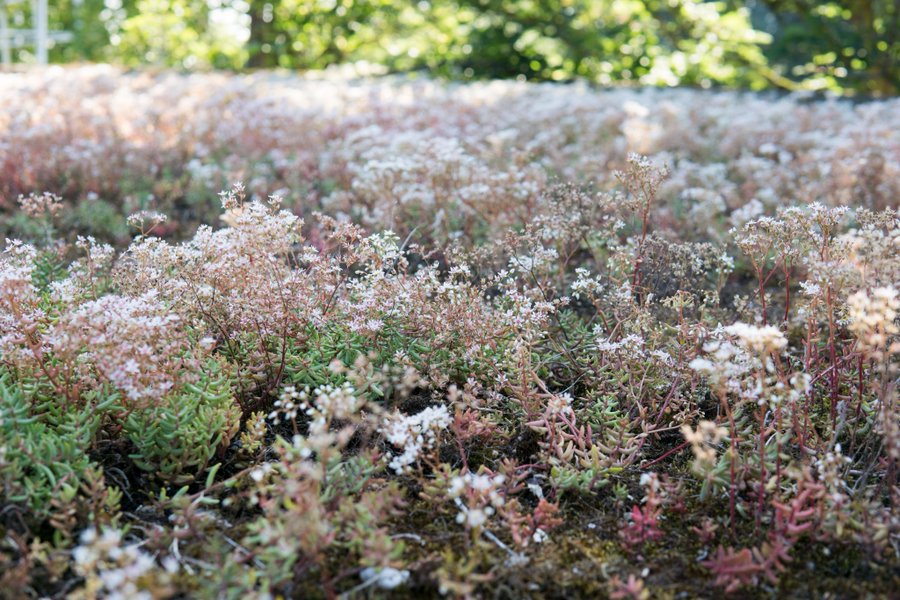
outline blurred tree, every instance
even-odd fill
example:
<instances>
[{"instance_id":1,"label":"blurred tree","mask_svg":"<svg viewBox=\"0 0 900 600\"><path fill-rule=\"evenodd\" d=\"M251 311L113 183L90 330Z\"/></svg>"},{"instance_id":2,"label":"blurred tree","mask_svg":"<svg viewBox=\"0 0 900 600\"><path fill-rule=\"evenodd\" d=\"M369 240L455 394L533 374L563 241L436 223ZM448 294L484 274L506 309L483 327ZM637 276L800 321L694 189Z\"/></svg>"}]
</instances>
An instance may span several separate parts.
<instances>
[{"instance_id":1,"label":"blurred tree","mask_svg":"<svg viewBox=\"0 0 900 600\"><path fill-rule=\"evenodd\" d=\"M121 61L130 65L147 64L185 68L239 68L247 60L243 39L234 37L232 32L214 26L211 17L212 11L228 7L230 0L221 1L199 0L137 0L134 13L121 24L121 34L116 50Z\"/></svg>"},{"instance_id":2,"label":"blurred tree","mask_svg":"<svg viewBox=\"0 0 900 600\"><path fill-rule=\"evenodd\" d=\"M896 0L839 0L828 2L816 0L761 0L771 13L776 25L772 31L774 40L766 52L773 64L781 65L787 75L814 87L837 90L848 88L862 92L883 95L900 93L900 3Z\"/></svg>"},{"instance_id":3,"label":"blurred tree","mask_svg":"<svg viewBox=\"0 0 900 600\"><path fill-rule=\"evenodd\" d=\"M768 37L752 29L746 8L729 9L724 3L693 0L456 0L436 2L403 0L284 0L280 2L251 1L250 65L317 68L348 60L364 60L382 63L392 70L428 69L434 73L448 77L479 78L524 76L531 79L566 80L582 76L598 82L629 80L660 84L713 84L765 86L765 59L759 47Z\"/></svg>"},{"instance_id":4,"label":"blurred tree","mask_svg":"<svg viewBox=\"0 0 900 600\"><path fill-rule=\"evenodd\" d=\"M48 3L48 24L51 31L64 31L72 34L72 38L62 43L51 42L50 59L54 62L68 62L82 60L97 61L110 59L110 35L107 26L109 18L115 14L122 14L107 7L111 0L55 0ZM10 20L10 26L15 29L27 29L32 27L31 15L32 5L31 0L6 0L6 7ZM116 3L122 13L134 4L134 0L117 0ZM25 58L21 52L15 51L15 60L21 60ZM27 47L24 52L32 52Z\"/></svg>"},{"instance_id":5,"label":"blurred tree","mask_svg":"<svg viewBox=\"0 0 900 600\"><path fill-rule=\"evenodd\" d=\"M464 4L477 11L469 36L470 54L462 63L470 72L495 76L523 75L529 78L560 80L580 76L604 83L622 80L635 80L645 83L669 85L683 84L708 85L712 83L763 87L765 60L759 48L769 37L752 29L747 11L741 7L730 11L723 3L694 0L655 0L633 1L609 0L465 0Z\"/></svg>"},{"instance_id":6,"label":"blurred tree","mask_svg":"<svg viewBox=\"0 0 900 600\"><path fill-rule=\"evenodd\" d=\"M883 95L900 93L900 2L896 0L547 0L55 0L50 7L50 28L74 32L74 39L51 49L51 61L110 60L130 65L151 64L184 68L269 68L316 69L347 61L366 61L380 64L393 71L425 70L434 75L452 78L524 77L528 79L562 81L580 77L603 84L620 81L657 85L725 85L759 89L770 85L851 91ZM16 20L27 23L30 1L11 0L12 11Z\"/></svg>"},{"instance_id":7,"label":"blurred tree","mask_svg":"<svg viewBox=\"0 0 900 600\"><path fill-rule=\"evenodd\" d=\"M391 36L397 33L402 20L400 16L412 6L411 2L400 0L286 0L278 1L250 0L250 55L249 66L268 67L276 66L305 69L320 68L349 60L365 60L380 61L386 58L385 47ZM415 28L407 26L403 30L406 35L415 35Z\"/></svg>"},{"instance_id":8,"label":"blurred tree","mask_svg":"<svg viewBox=\"0 0 900 600\"><path fill-rule=\"evenodd\" d=\"M70 32L74 35L71 40L64 43L55 45L51 51L51 59L60 62L79 60L97 61L107 59L110 47L110 37L103 18L108 15L105 0L60 0L48 4L50 28Z\"/></svg>"},{"instance_id":9,"label":"blurred tree","mask_svg":"<svg viewBox=\"0 0 900 600\"><path fill-rule=\"evenodd\" d=\"M270 68L277 65L277 54L272 43L278 37L277 26L274 20L274 6L270 0L248 0L248 13L250 17L250 34L248 44L249 57L247 66L251 68Z\"/></svg>"}]
</instances>

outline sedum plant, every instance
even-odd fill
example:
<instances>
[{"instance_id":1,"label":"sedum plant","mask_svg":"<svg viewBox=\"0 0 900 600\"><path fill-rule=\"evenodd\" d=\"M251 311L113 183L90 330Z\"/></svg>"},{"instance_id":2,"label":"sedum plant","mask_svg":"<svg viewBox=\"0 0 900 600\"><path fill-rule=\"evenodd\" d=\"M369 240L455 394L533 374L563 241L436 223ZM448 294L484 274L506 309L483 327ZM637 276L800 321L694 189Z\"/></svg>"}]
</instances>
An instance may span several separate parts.
<instances>
[{"instance_id":1,"label":"sedum plant","mask_svg":"<svg viewBox=\"0 0 900 600\"><path fill-rule=\"evenodd\" d=\"M233 382L226 369L215 360L209 360L203 367L196 383L185 383L183 387L164 396L149 406L135 410L129 414L123 425L126 434L137 450L131 456L137 466L153 475L164 483L180 485L191 481L206 470L212 458L226 448L237 433L240 425L240 410L235 400Z\"/></svg>"},{"instance_id":2,"label":"sedum plant","mask_svg":"<svg viewBox=\"0 0 900 600\"><path fill-rule=\"evenodd\" d=\"M491 86L450 89L362 82L321 100L306 83L244 81L140 79L148 92L180 102L142 105L133 80L109 72L94 82L81 69L58 80L36 73L9 76L32 81L37 124L1 108L0 175L0 209L17 211L8 224L26 239L6 242L0 258L0 585L29 597L182 597L217 598L434 596L596 597L715 596L730 592L798 596L890 595L900 555L900 436L897 388L900 351L900 221L892 201L899 190L895 101L849 105L696 93ZM98 198L133 214L134 238L109 245L63 226ZM72 128L59 137L54 100L77 115L97 109L111 132L90 119L58 119ZM221 194L222 216L212 214L213 188L239 174L249 181ZM72 106L61 82L97 95L96 103ZM50 152L41 144L70 148L71 135L82 136L85 154ZM114 104L102 90L113 82L118 90ZM21 96L13 83L0 98Z\"/></svg>"},{"instance_id":3,"label":"sedum plant","mask_svg":"<svg viewBox=\"0 0 900 600\"><path fill-rule=\"evenodd\" d=\"M26 522L37 525L45 521L54 521L62 534L68 525L66 513L81 501L84 491L94 485L103 486L101 471L88 452L105 414L115 405L115 397L77 409L71 409L61 414L44 411L32 404L27 394L8 371L0 369L0 480L4 502L8 507L17 506L24 512ZM116 494L107 499L114 505Z\"/></svg>"}]
</instances>

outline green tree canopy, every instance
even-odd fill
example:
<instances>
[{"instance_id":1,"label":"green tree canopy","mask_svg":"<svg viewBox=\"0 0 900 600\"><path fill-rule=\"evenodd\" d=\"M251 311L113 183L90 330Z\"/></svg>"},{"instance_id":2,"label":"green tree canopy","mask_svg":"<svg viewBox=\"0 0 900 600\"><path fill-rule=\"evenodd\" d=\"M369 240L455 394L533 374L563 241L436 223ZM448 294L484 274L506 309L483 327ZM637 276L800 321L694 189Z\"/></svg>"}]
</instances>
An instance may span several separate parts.
<instances>
[{"instance_id":1,"label":"green tree canopy","mask_svg":"<svg viewBox=\"0 0 900 600\"><path fill-rule=\"evenodd\" d=\"M725 85L758 89L769 86L840 90L885 95L900 91L900 11L896 0L744 0L314 0L61 0L51 3L51 28L72 31L75 39L52 48L53 61L106 60L132 65L149 64L182 68L263 68L317 69L348 61L369 61L392 71L426 70L432 75L454 78L522 77L557 81L583 78L603 84L624 80L656 85ZM30 1L10 2L14 25L27 22Z\"/></svg>"}]
</instances>

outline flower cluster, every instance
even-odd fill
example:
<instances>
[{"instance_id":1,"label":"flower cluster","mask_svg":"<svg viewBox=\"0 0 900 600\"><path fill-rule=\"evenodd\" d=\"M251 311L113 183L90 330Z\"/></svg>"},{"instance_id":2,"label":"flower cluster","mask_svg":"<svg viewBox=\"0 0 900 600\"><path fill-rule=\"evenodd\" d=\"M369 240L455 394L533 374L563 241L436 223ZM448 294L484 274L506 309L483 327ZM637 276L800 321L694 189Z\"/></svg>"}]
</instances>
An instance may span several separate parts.
<instances>
[{"instance_id":1,"label":"flower cluster","mask_svg":"<svg viewBox=\"0 0 900 600\"><path fill-rule=\"evenodd\" d=\"M283 389L279 398L273 405L275 409L268 416L276 426L283 420L294 424L300 411L310 420L310 430L316 433L325 433L333 420L348 420L357 415L365 404L365 398L361 397L350 383L346 382L339 386L327 384L310 391L309 385L298 391L295 386L287 386Z\"/></svg>"},{"instance_id":2,"label":"flower cluster","mask_svg":"<svg viewBox=\"0 0 900 600\"><path fill-rule=\"evenodd\" d=\"M716 446L728 436L728 430L712 421L700 420L696 431L686 424L681 427L681 431L686 441L690 444L695 457L694 470L699 473L703 473L710 469L715 463L717 454Z\"/></svg>"},{"instance_id":3,"label":"flower cluster","mask_svg":"<svg viewBox=\"0 0 900 600\"><path fill-rule=\"evenodd\" d=\"M475 473L467 472L453 478L448 489L448 496L456 501L459 511L455 520L469 529L480 530L499 507L503 506L505 502L504 497L500 492L506 480L502 474L494 475L487 473Z\"/></svg>"},{"instance_id":4,"label":"flower cluster","mask_svg":"<svg viewBox=\"0 0 900 600\"><path fill-rule=\"evenodd\" d=\"M389 464L390 468L399 474L405 472L418 460L422 453L433 449L439 440L441 433L449 427L451 420L448 410L445 406L429 407L414 415L403 415L398 413L388 418L382 426L381 431L387 441L396 448L402 450L401 454L392 457Z\"/></svg>"},{"instance_id":5,"label":"flower cluster","mask_svg":"<svg viewBox=\"0 0 900 600\"><path fill-rule=\"evenodd\" d=\"M30 217L34 218L46 216L53 217L61 210L61 198L55 194L48 192L40 194L33 193L26 196L19 196L18 203L24 213Z\"/></svg>"},{"instance_id":6,"label":"flower cluster","mask_svg":"<svg viewBox=\"0 0 900 600\"><path fill-rule=\"evenodd\" d=\"M166 395L176 385L180 373L190 359L188 342L183 333L181 318L167 309L153 291L136 297L109 295L79 305L66 314L45 336L46 343L58 357L67 359L74 373L88 381L95 377L110 382L133 404L145 403Z\"/></svg>"},{"instance_id":7,"label":"flower cluster","mask_svg":"<svg viewBox=\"0 0 900 600\"><path fill-rule=\"evenodd\" d=\"M850 317L849 329L859 337L860 341L867 349L881 351L887 350L892 353L900 353L900 345L896 342L891 343L891 339L900 331L896 322L898 313L900 309L900 298L896 289L891 287L875 288L870 292L863 290L850 295L847 300Z\"/></svg>"},{"instance_id":8,"label":"flower cluster","mask_svg":"<svg viewBox=\"0 0 900 600\"><path fill-rule=\"evenodd\" d=\"M153 556L142 550L139 544L123 544L123 533L116 529L105 529L101 532L88 528L80 535L80 544L72 552L75 568L79 575L85 578L84 587L69 597L86 600L93 598L152 600L169 597L173 591L171 581L180 568L177 560L170 557L165 560L162 568L158 567Z\"/></svg>"},{"instance_id":9,"label":"flower cluster","mask_svg":"<svg viewBox=\"0 0 900 600\"><path fill-rule=\"evenodd\" d=\"M545 207L540 196L554 173L566 181L595 182L603 189L615 182L613 171L626 169L630 152L667 157L672 173L659 191L666 200L679 202L695 231L721 236L716 220L724 217L737 226L775 208L782 197L821 201L826 205L863 205L877 209L890 206L898 192L900 165L896 159L897 100L855 105L834 102L812 103L791 96L778 101L727 92L613 89L600 94L581 86L527 86L498 82L456 88L421 80L392 86L375 80L349 85L340 79L272 78L265 74L236 77L197 74L184 78L123 73L110 67L90 66L51 73L35 72L6 78L0 94L1 165L11 174L0 183L0 197L11 198L45 189L85 203L83 226L98 229L88 216L110 204L121 206L122 215L159 208L173 217L166 228L195 227L197 210L184 210L180 198L214 200L213 191L241 178L250 197L260 199L289 190L286 202L298 206L313 202L334 215L344 214L374 227L399 231L405 220L415 220L424 236L444 240L488 226L497 237L522 213ZM128 178L138 181L140 194L119 183ZM173 173L173 181L159 181L158 173Z\"/></svg>"},{"instance_id":10,"label":"flower cluster","mask_svg":"<svg viewBox=\"0 0 900 600\"><path fill-rule=\"evenodd\" d=\"M736 323L730 326L725 327L724 331L729 334L739 339L746 348L759 356L765 356L772 353L776 353L786 347L787 341L780 330L772 326L766 326L762 327L740 323Z\"/></svg>"}]
</instances>

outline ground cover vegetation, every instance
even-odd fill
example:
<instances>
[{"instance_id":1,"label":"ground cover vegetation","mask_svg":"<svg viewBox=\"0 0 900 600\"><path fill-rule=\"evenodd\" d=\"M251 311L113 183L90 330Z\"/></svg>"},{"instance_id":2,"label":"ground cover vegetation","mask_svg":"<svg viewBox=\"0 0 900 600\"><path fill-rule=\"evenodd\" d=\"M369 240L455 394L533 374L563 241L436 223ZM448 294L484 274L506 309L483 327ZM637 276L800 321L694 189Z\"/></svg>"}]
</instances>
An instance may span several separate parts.
<instances>
[{"instance_id":1,"label":"ground cover vegetation","mask_svg":"<svg viewBox=\"0 0 900 600\"><path fill-rule=\"evenodd\" d=\"M26 598L521 597L889 597L897 587L900 544L900 401L898 395L900 100L864 102L687 90L598 90L582 85L315 80L269 74L248 76L124 73L106 66L0 75L0 411L0 594Z\"/></svg>"}]
</instances>

